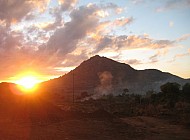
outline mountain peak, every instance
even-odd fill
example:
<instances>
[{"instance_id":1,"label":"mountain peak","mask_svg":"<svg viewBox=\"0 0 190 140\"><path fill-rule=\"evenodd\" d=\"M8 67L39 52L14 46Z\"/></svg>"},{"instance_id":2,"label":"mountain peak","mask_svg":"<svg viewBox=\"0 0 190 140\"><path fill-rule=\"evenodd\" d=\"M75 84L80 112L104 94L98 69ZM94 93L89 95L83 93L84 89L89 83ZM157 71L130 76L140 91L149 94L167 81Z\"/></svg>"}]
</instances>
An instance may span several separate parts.
<instances>
[{"instance_id":1,"label":"mountain peak","mask_svg":"<svg viewBox=\"0 0 190 140\"><path fill-rule=\"evenodd\" d=\"M81 69L81 67L85 68L89 68L105 70L109 70L112 69L110 70L117 69L123 67L125 67L126 69L126 67L131 70L134 70L130 65L118 62L109 58L102 56L96 55L91 57L90 58L90 59L83 61L76 69L80 67Z\"/></svg>"},{"instance_id":2,"label":"mountain peak","mask_svg":"<svg viewBox=\"0 0 190 140\"><path fill-rule=\"evenodd\" d=\"M93 55L95 56L90 57L90 59L100 59L102 57L98 55Z\"/></svg>"},{"instance_id":3,"label":"mountain peak","mask_svg":"<svg viewBox=\"0 0 190 140\"><path fill-rule=\"evenodd\" d=\"M85 61L95 61L96 62L96 61L101 61L106 59L106 60L112 60L103 56L95 55L95 56L90 57L91 58ZM113 60L112 61L113 61Z\"/></svg>"}]
</instances>

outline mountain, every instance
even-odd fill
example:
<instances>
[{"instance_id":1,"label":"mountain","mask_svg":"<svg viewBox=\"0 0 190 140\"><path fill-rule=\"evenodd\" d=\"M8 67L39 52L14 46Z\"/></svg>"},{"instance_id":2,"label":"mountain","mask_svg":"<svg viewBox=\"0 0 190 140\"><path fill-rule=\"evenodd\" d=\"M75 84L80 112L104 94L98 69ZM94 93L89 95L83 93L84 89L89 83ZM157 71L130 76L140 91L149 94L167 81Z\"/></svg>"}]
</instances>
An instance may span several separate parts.
<instances>
[{"instance_id":1,"label":"mountain","mask_svg":"<svg viewBox=\"0 0 190 140\"><path fill-rule=\"evenodd\" d=\"M134 69L129 65L124 63L120 63L111 59L105 57L101 57L97 55L83 62L77 67L73 70L66 74L58 78L47 81L42 84L43 88L47 92L55 94L59 94L61 96L72 95L73 89L74 84L74 91L76 95L80 94L80 93L85 91L91 94L95 94L101 92L107 94L111 93L114 94L118 94L122 93L125 88L129 89L129 93L141 94L145 94L149 90L159 91L161 85L167 82L176 82L182 85L186 83L186 82L190 82L190 80L181 78L177 76L154 69L138 70Z\"/></svg>"}]
</instances>

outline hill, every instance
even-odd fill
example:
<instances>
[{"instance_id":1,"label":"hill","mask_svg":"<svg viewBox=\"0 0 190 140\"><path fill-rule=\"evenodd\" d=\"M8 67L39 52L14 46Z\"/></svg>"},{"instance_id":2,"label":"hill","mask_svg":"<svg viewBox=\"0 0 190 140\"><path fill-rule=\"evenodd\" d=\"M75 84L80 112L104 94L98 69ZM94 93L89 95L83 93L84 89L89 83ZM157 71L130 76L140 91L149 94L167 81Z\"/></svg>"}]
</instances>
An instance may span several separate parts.
<instances>
[{"instance_id":1,"label":"hill","mask_svg":"<svg viewBox=\"0 0 190 140\"><path fill-rule=\"evenodd\" d=\"M77 95L83 92L87 92L90 94L109 94L111 93L115 95L122 93L125 88L129 89L130 93L140 94L144 94L150 90L159 91L161 85L167 82L176 82L182 85L190 81L190 80L181 78L172 74L163 72L159 70L155 69L137 70L133 68L129 65L124 63L120 63L111 59L105 57L101 57L97 55L83 62L77 67L73 70L66 74L58 78L53 79L45 82L42 85L45 92L51 93L56 95L60 95L62 97L68 95L72 95L73 89L74 84L74 91L76 95Z\"/></svg>"}]
</instances>

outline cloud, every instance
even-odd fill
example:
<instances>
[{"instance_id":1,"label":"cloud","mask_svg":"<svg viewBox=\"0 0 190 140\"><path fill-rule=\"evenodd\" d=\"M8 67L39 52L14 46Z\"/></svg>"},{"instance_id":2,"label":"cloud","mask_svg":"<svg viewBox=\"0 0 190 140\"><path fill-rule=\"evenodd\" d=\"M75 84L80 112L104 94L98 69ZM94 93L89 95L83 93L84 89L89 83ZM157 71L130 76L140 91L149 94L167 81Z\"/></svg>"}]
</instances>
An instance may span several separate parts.
<instances>
[{"instance_id":1,"label":"cloud","mask_svg":"<svg viewBox=\"0 0 190 140\"><path fill-rule=\"evenodd\" d=\"M43 0L39 1L35 0L11 0L13 1L0 0L0 65L1 63L0 72L1 70L0 77L9 77L26 70L31 69L40 73L52 75L59 75L64 74L59 70L65 67L73 67L79 65L84 60L89 58L89 57L98 53L102 54L106 52L107 55L117 60L121 56L121 52L128 50L143 49L155 50L158 52L173 47L178 43L189 38L189 34L182 36L175 40L160 40L152 38L148 35L114 35L114 29L121 29L134 22L133 17L122 17L115 19L107 17L114 14L116 15L123 10L113 3L101 4L92 4L76 7L77 3L77 0L60 0L59 6L46 8L50 0ZM142 64L142 61L137 59L129 59L124 62L135 65ZM157 53L149 57L150 62L156 62L161 54ZM51 21L48 21L43 17L47 14ZM30 24L24 24L29 22L23 22L23 20L31 20ZM39 18L41 19L38 23L34 21ZM48 10L42 15L43 10ZM12 24L15 20L16 24Z\"/></svg>"},{"instance_id":2,"label":"cloud","mask_svg":"<svg viewBox=\"0 0 190 140\"><path fill-rule=\"evenodd\" d=\"M159 54L157 53L149 57L150 62L148 63L154 63L158 62L158 58Z\"/></svg>"},{"instance_id":3,"label":"cloud","mask_svg":"<svg viewBox=\"0 0 190 140\"><path fill-rule=\"evenodd\" d=\"M23 72L27 70L32 70L37 71L44 74L55 74L56 76L57 72L53 70L53 66L59 64L57 63L61 63L62 60L56 56L52 55L47 59L47 54L40 52L42 51L38 51L31 45L34 45L33 42L25 42L24 37L24 35L20 32L11 31L9 28L0 26L0 66L1 64L0 71L0 75L1 79L2 79L13 76L19 73Z\"/></svg>"},{"instance_id":4,"label":"cloud","mask_svg":"<svg viewBox=\"0 0 190 140\"><path fill-rule=\"evenodd\" d=\"M188 49L186 53L179 53L173 56L174 57L170 60L166 62L170 63L175 61L179 58L186 57L186 56L190 56L190 49Z\"/></svg>"},{"instance_id":5,"label":"cloud","mask_svg":"<svg viewBox=\"0 0 190 140\"><path fill-rule=\"evenodd\" d=\"M19 34L16 34L16 32L10 32L10 29L2 26L0 26L0 51L1 49L0 53L3 53L7 51L13 51L20 48L17 47L20 46L20 42L19 40L23 37Z\"/></svg>"},{"instance_id":6,"label":"cloud","mask_svg":"<svg viewBox=\"0 0 190 140\"><path fill-rule=\"evenodd\" d=\"M20 67L19 65L21 60L27 60L25 59L20 59L21 57L21 55L20 55L23 50L19 47L21 47L22 37L23 39L22 34L20 34L15 32L11 32L8 28L0 26L0 62L1 66L0 68L1 74L0 72L0 77L4 78L5 77L11 73L12 73L17 70L14 68L18 68Z\"/></svg>"},{"instance_id":7,"label":"cloud","mask_svg":"<svg viewBox=\"0 0 190 140\"><path fill-rule=\"evenodd\" d=\"M174 59L186 56L190 56L190 49L187 49L189 50L185 53L177 54L174 56Z\"/></svg>"},{"instance_id":8,"label":"cloud","mask_svg":"<svg viewBox=\"0 0 190 140\"><path fill-rule=\"evenodd\" d=\"M45 10L47 5L49 2L49 0L39 0L41 1L35 0L1 0L0 3L0 20L2 20L6 21L8 27L11 23L15 22L19 22L20 21L32 11L32 10L37 9L41 11L41 12Z\"/></svg>"},{"instance_id":9,"label":"cloud","mask_svg":"<svg viewBox=\"0 0 190 140\"><path fill-rule=\"evenodd\" d=\"M56 20L52 23L50 23L44 28L43 29L47 31L53 30L59 27L63 26L63 20L62 16L63 12L69 12L73 10L76 5L78 1L79 0L58 0L59 6L54 8L51 8L49 11L50 15L52 15L55 19Z\"/></svg>"},{"instance_id":10,"label":"cloud","mask_svg":"<svg viewBox=\"0 0 190 140\"><path fill-rule=\"evenodd\" d=\"M145 0L132 0L130 1L134 4L140 4L145 2Z\"/></svg>"},{"instance_id":11,"label":"cloud","mask_svg":"<svg viewBox=\"0 0 190 140\"><path fill-rule=\"evenodd\" d=\"M175 40L178 42L184 41L190 38L190 34L185 34Z\"/></svg>"},{"instance_id":12,"label":"cloud","mask_svg":"<svg viewBox=\"0 0 190 140\"><path fill-rule=\"evenodd\" d=\"M133 35L128 36L124 35L119 35L121 36L105 36L101 38L96 46L95 51L96 52L98 52L106 48L110 48L114 49L118 51L119 50L123 50L140 49L159 49L168 48L172 47L176 45L176 41L174 39L173 41L167 40L159 40L153 39L149 37L146 35L139 36Z\"/></svg>"},{"instance_id":13,"label":"cloud","mask_svg":"<svg viewBox=\"0 0 190 140\"><path fill-rule=\"evenodd\" d=\"M56 20L52 23L50 23L43 29L47 31L53 30L57 28L62 26L64 24L62 16L62 12L60 12L60 9L56 8L49 11L49 12L54 18Z\"/></svg>"},{"instance_id":14,"label":"cloud","mask_svg":"<svg viewBox=\"0 0 190 140\"><path fill-rule=\"evenodd\" d=\"M171 47L174 43L174 41L166 40L157 40L150 38L149 38L145 36L140 36L132 35L130 36L121 36L117 37L116 42L116 43L118 46L118 48L123 48L123 47L127 49L134 49L139 48L144 49L142 48L153 49L157 49Z\"/></svg>"},{"instance_id":15,"label":"cloud","mask_svg":"<svg viewBox=\"0 0 190 140\"><path fill-rule=\"evenodd\" d=\"M0 71L1 71L0 76L2 80L4 76L5 77L10 77L20 72L30 69L36 71L40 73L53 75L62 73L53 68L58 67L66 67L74 66L78 65L82 60L87 59L90 53L90 49L84 48L82 44L86 44L85 40L86 41L92 33L99 34L103 33L107 24L110 24L99 20L104 17L96 12L103 10L115 10L115 8L119 8L116 5L112 4L99 5L93 4L85 6L80 6L79 8L71 9L70 8L67 10L71 10L68 16L69 16L71 20L67 22L63 22L61 13L59 13L60 7L58 7L49 13L55 18L55 21L51 23L47 22L35 23L31 26L26 26L25 30L17 29L17 25L13 28L16 30L12 30L10 26L6 27L8 21L12 22L12 19L16 19L18 23L20 21L28 16L32 16L32 12L37 9L31 6L37 1L26 1L22 0L17 2L13 1L12 5L17 5L14 10L18 10L20 7L20 11L15 15L11 15L8 19L6 16L2 16L2 11L4 12L3 14L6 15L6 11L1 9L0 22L3 23L0 27L0 62L1 66ZM22 7L27 7L27 9L24 13L23 11ZM81 48L82 48L81 52L77 52ZM9 69L4 72L4 68ZM20 14L21 11L22 15L16 16Z\"/></svg>"},{"instance_id":16,"label":"cloud","mask_svg":"<svg viewBox=\"0 0 190 140\"><path fill-rule=\"evenodd\" d=\"M58 53L62 55L64 55L71 52L75 49L77 44L79 40L84 38L87 34L87 33L92 31L92 30L98 26L99 19L95 14L95 13L99 8L95 5L89 7L85 6L79 7L79 9L76 9L72 11L70 15L72 21L65 23L64 27L56 30L55 32L50 38L47 44L47 49L53 53Z\"/></svg>"},{"instance_id":17,"label":"cloud","mask_svg":"<svg viewBox=\"0 0 190 140\"><path fill-rule=\"evenodd\" d=\"M34 20L36 16L37 15L32 14L34 13L29 13L23 18L27 21Z\"/></svg>"},{"instance_id":18,"label":"cloud","mask_svg":"<svg viewBox=\"0 0 190 140\"><path fill-rule=\"evenodd\" d=\"M133 17L127 18L121 17L123 18L116 19L113 23L113 25L118 26L124 26L133 22L134 18L133 20Z\"/></svg>"},{"instance_id":19,"label":"cloud","mask_svg":"<svg viewBox=\"0 0 190 140\"><path fill-rule=\"evenodd\" d=\"M78 0L58 0L60 6L61 6L60 10L63 11L69 11L74 8L75 5L77 4Z\"/></svg>"},{"instance_id":20,"label":"cloud","mask_svg":"<svg viewBox=\"0 0 190 140\"><path fill-rule=\"evenodd\" d=\"M87 56L86 52L82 51L84 52L80 52L82 53L77 55L75 54L67 54L67 55L62 63L62 66L65 67L72 67L78 65L84 60L88 59L88 54Z\"/></svg>"},{"instance_id":21,"label":"cloud","mask_svg":"<svg viewBox=\"0 0 190 140\"><path fill-rule=\"evenodd\" d=\"M125 63L132 65L136 65L141 64L143 63L139 60L135 59L127 59L129 60L125 60Z\"/></svg>"},{"instance_id":22,"label":"cloud","mask_svg":"<svg viewBox=\"0 0 190 140\"><path fill-rule=\"evenodd\" d=\"M47 44L47 48L50 52L51 53L55 53L59 54L64 55L71 52L75 50L80 40L84 39L88 36L93 34L97 34L97 35L101 33L102 29L105 30L105 28L102 28L108 23L104 22L100 22L100 20L102 17L98 12L104 9L113 8L115 8L115 5L110 4L104 5L99 6L95 4L89 4L91 5L83 6L73 10L70 14L71 21L68 22L64 24L64 27L57 29L53 35L50 38Z\"/></svg>"},{"instance_id":23,"label":"cloud","mask_svg":"<svg viewBox=\"0 0 190 140\"><path fill-rule=\"evenodd\" d=\"M169 10L177 9L181 9L188 8L190 7L190 0L179 0L181 1L177 0L167 0L167 2L163 5L162 5L156 9L156 12L161 12Z\"/></svg>"},{"instance_id":24,"label":"cloud","mask_svg":"<svg viewBox=\"0 0 190 140\"><path fill-rule=\"evenodd\" d=\"M145 62L137 59L131 59L125 60L125 63L132 65L146 64L151 63L152 64L153 63L157 63L159 61L158 58L158 57L162 56L158 53L157 53L153 55L148 58L148 61Z\"/></svg>"},{"instance_id":25,"label":"cloud","mask_svg":"<svg viewBox=\"0 0 190 140\"><path fill-rule=\"evenodd\" d=\"M108 36L106 36L102 37L99 41L98 46L97 44L96 48L93 53L96 53L104 49L105 48L111 47L113 43L113 39L112 38Z\"/></svg>"}]
</instances>

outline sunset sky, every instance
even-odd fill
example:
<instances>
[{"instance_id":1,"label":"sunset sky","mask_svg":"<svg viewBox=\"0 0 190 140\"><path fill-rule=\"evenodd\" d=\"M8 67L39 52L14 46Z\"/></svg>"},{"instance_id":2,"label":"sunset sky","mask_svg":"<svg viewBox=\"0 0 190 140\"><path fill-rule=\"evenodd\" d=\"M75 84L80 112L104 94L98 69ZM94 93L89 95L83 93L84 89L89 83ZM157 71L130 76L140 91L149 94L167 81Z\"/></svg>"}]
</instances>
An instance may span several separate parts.
<instances>
[{"instance_id":1,"label":"sunset sky","mask_svg":"<svg viewBox=\"0 0 190 140\"><path fill-rule=\"evenodd\" d=\"M83 61L95 55L105 56L120 62L129 64L136 69L158 69L165 72L169 72L184 78L190 78L190 0L95 0L7 0L0 0L0 81L14 81L19 76L30 73L37 76L41 80L47 80L54 77L59 76L73 69Z\"/></svg>"}]
</instances>

